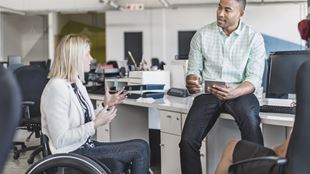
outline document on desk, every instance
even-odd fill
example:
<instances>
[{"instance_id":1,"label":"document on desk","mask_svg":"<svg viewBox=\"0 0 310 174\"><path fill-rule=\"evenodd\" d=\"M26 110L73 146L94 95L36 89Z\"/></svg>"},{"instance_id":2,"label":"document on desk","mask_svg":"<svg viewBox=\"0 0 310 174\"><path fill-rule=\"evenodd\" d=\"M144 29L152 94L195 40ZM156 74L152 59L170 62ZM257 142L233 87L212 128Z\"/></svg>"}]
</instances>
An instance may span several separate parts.
<instances>
[{"instance_id":1,"label":"document on desk","mask_svg":"<svg viewBox=\"0 0 310 174\"><path fill-rule=\"evenodd\" d=\"M136 99L137 102L146 103L154 103L156 100L152 98L145 98L139 97L141 98Z\"/></svg>"}]
</instances>

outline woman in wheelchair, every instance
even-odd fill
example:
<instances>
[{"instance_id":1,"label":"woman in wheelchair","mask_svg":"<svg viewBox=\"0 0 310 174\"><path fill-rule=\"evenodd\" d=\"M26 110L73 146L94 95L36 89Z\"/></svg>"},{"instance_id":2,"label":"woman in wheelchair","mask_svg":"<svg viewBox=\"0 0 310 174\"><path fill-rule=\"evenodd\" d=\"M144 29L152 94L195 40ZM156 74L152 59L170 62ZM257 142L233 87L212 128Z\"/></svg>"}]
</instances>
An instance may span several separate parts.
<instances>
[{"instance_id":1,"label":"woman in wheelchair","mask_svg":"<svg viewBox=\"0 0 310 174\"><path fill-rule=\"evenodd\" d=\"M53 62L49 76L50 79L43 92L41 99L42 131L49 139L49 147L52 154L65 153L75 153L91 157L101 161L111 159L131 165L131 172L134 174L144 174L148 173L149 163L149 147L146 141L140 140L132 140L120 142L98 142L91 139L95 132L96 128L110 123L117 114L116 105L121 103L126 97L126 93L122 90L114 94L110 94L107 88L104 100L104 106L101 106L94 111L94 109L86 90L81 81L84 77L84 72L89 71L89 66L92 59L90 52L90 41L86 38L79 35L71 34L62 38L56 50L56 56Z\"/></svg>"}]
</instances>

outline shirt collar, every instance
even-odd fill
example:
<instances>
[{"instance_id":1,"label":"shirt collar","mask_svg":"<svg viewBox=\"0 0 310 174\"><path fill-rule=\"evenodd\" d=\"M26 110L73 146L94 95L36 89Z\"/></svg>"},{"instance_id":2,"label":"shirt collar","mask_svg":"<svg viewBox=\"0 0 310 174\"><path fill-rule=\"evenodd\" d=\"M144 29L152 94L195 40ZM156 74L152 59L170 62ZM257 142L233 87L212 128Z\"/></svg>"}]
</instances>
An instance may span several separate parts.
<instances>
[{"instance_id":1,"label":"shirt collar","mask_svg":"<svg viewBox=\"0 0 310 174\"><path fill-rule=\"evenodd\" d=\"M239 23L237 29L232 33L234 33L238 35L240 35L242 28L243 23L242 22L240 18Z\"/></svg>"},{"instance_id":2,"label":"shirt collar","mask_svg":"<svg viewBox=\"0 0 310 174\"><path fill-rule=\"evenodd\" d=\"M238 36L240 35L242 28L243 22L240 20L242 19L240 19L237 29L231 33L232 34L230 35L235 34ZM224 32L222 28L217 26L221 34L224 34L222 35L227 36L225 32Z\"/></svg>"}]
</instances>

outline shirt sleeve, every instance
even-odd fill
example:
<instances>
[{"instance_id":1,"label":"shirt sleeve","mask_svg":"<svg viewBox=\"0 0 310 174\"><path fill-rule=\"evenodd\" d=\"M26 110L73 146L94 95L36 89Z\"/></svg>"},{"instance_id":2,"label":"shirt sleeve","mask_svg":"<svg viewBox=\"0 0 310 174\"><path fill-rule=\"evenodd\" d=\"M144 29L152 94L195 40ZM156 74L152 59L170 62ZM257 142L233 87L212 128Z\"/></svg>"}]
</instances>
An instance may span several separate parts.
<instances>
[{"instance_id":1,"label":"shirt sleeve","mask_svg":"<svg viewBox=\"0 0 310 174\"><path fill-rule=\"evenodd\" d=\"M250 51L249 59L248 60L245 71L245 78L244 82L246 81L252 83L256 89L260 87L262 83L262 79L264 71L265 64L266 58L266 53L265 49L264 40L261 34L257 33L254 37L253 41L253 45L251 50Z\"/></svg>"},{"instance_id":2,"label":"shirt sleeve","mask_svg":"<svg viewBox=\"0 0 310 174\"><path fill-rule=\"evenodd\" d=\"M188 61L188 66L186 75L194 74L198 76L201 80L202 77L201 76L203 68L203 58L201 49L202 45L202 37L200 31L196 32L191 41L190 48L189 56Z\"/></svg>"}]
</instances>

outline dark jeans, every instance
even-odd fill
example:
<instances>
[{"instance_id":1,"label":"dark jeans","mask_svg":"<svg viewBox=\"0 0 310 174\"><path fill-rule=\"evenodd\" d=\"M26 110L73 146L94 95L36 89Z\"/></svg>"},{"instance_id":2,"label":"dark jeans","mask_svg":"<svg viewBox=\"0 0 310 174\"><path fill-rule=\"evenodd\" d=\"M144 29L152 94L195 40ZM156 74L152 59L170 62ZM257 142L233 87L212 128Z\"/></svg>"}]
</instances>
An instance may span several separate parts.
<instances>
[{"instance_id":1,"label":"dark jeans","mask_svg":"<svg viewBox=\"0 0 310 174\"><path fill-rule=\"evenodd\" d=\"M106 161L110 159L116 160L125 163L123 164L127 164L131 163L132 165L132 174L146 174L148 173L149 165L149 159L150 152L149 148L148 143L143 140L128 140L130 141L116 142L94 142L95 146L94 148L81 148L74 151L71 153L76 153L92 157L93 158L97 159L100 161ZM113 172L114 173L121 173L123 172L117 170L111 172Z\"/></svg>"},{"instance_id":2,"label":"dark jeans","mask_svg":"<svg viewBox=\"0 0 310 174\"><path fill-rule=\"evenodd\" d=\"M221 101L213 95L207 94L198 95L194 100L185 122L184 128L182 132L181 141L179 144L180 150L181 164L182 174L200 174L202 173L200 157L200 151L201 143L215 123L221 113L224 112L231 114L234 118L241 132L241 136L243 140L246 140L260 144L263 144L263 139L260 127L259 104L257 99L254 94L245 95L235 99L225 101Z\"/></svg>"}]
</instances>

